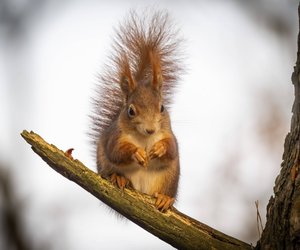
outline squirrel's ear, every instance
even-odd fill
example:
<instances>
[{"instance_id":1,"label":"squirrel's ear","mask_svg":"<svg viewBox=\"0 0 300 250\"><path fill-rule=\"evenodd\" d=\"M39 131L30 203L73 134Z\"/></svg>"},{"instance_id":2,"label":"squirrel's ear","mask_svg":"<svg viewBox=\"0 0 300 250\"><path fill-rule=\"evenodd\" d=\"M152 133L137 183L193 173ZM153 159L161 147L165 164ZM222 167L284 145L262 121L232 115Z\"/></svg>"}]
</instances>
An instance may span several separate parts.
<instances>
[{"instance_id":1,"label":"squirrel's ear","mask_svg":"<svg viewBox=\"0 0 300 250\"><path fill-rule=\"evenodd\" d=\"M149 57L151 62L152 68L152 84L155 89L159 91L160 91L162 86L163 80L162 74L161 70L160 57L158 53L153 51L150 51L149 53Z\"/></svg>"},{"instance_id":2,"label":"squirrel's ear","mask_svg":"<svg viewBox=\"0 0 300 250\"><path fill-rule=\"evenodd\" d=\"M135 88L136 85L132 78L127 76L123 76L122 78L121 76L120 86L123 93L127 96L131 93L132 93Z\"/></svg>"},{"instance_id":3,"label":"squirrel's ear","mask_svg":"<svg viewBox=\"0 0 300 250\"><path fill-rule=\"evenodd\" d=\"M133 78L131 72L129 64L126 56L124 54L122 65L122 70L120 73L120 86L123 93L127 96L136 88L136 83Z\"/></svg>"}]
</instances>

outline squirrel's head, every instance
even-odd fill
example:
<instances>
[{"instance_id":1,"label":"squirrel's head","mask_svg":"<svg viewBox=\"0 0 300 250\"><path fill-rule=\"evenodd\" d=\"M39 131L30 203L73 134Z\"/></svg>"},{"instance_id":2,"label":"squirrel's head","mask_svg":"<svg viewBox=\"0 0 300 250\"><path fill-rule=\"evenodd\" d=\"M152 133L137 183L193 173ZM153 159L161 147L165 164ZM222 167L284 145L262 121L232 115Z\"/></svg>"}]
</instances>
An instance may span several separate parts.
<instances>
[{"instance_id":1,"label":"squirrel's head","mask_svg":"<svg viewBox=\"0 0 300 250\"><path fill-rule=\"evenodd\" d=\"M153 54L151 53L149 57L152 65L152 75L138 82L132 77L128 63L125 68L124 73L121 77L120 86L123 93L125 102L122 114L123 119L126 119L128 126L145 136L149 136L156 133L161 129L164 122L168 121L168 114L163 104L162 89L163 80L159 64L157 58L153 59Z\"/></svg>"}]
</instances>

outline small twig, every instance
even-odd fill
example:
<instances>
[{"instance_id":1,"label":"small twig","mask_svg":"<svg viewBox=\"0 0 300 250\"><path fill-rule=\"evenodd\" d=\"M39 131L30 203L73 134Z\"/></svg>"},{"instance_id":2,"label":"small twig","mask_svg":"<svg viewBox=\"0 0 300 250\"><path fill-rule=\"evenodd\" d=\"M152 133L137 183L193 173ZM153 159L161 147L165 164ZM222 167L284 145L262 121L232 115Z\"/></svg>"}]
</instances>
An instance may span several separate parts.
<instances>
[{"instance_id":1,"label":"small twig","mask_svg":"<svg viewBox=\"0 0 300 250\"><path fill-rule=\"evenodd\" d=\"M259 210L259 204L258 200L256 201L255 202L256 209L257 213L257 227L259 236L259 240L261 237L261 232L263 231L263 227L261 218Z\"/></svg>"}]
</instances>

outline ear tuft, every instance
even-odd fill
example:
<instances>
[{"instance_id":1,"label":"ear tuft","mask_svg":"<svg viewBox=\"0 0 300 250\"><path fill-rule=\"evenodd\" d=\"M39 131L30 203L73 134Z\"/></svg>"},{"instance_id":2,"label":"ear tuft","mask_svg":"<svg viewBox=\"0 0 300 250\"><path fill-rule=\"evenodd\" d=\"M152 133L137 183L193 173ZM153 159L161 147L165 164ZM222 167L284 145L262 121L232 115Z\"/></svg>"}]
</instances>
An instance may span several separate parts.
<instances>
[{"instance_id":1,"label":"ear tuft","mask_svg":"<svg viewBox=\"0 0 300 250\"><path fill-rule=\"evenodd\" d=\"M152 84L154 88L155 89L159 91L160 91L162 86L163 80L161 69L160 56L156 51L150 51L149 54L149 56L152 68Z\"/></svg>"},{"instance_id":2,"label":"ear tuft","mask_svg":"<svg viewBox=\"0 0 300 250\"><path fill-rule=\"evenodd\" d=\"M123 93L127 96L131 93L133 92L136 87L136 83L132 76L130 66L128 60L128 59L125 53L123 53L122 58L120 64L122 66L120 74L120 86Z\"/></svg>"}]
</instances>

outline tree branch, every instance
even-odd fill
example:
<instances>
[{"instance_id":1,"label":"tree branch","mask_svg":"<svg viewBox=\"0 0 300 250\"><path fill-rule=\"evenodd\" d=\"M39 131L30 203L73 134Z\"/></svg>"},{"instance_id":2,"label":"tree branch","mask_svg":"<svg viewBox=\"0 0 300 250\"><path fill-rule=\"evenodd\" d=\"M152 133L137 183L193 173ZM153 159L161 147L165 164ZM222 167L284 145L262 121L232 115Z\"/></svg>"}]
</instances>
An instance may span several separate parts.
<instances>
[{"instance_id":1,"label":"tree branch","mask_svg":"<svg viewBox=\"0 0 300 250\"><path fill-rule=\"evenodd\" d=\"M226 235L177 211L175 208L164 213L159 212L155 207L153 198L129 189L122 191L114 186L108 181L86 167L78 160L73 160L56 147L47 143L39 135L24 130L21 134L24 139L32 146L33 151L39 155L48 165L68 179L76 183L106 204L127 218L159 238L177 248L182 249L229 249L251 249L250 245Z\"/></svg>"}]
</instances>

